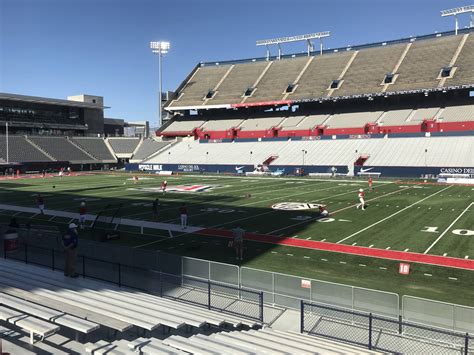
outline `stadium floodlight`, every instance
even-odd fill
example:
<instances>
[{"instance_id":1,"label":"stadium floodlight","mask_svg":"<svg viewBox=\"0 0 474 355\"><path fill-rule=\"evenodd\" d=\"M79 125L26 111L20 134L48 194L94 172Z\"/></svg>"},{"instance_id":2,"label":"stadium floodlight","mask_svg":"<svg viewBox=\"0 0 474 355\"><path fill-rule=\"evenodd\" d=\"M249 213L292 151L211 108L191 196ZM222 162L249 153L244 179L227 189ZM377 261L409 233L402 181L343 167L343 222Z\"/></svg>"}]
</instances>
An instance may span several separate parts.
<instances>
[{"instance_id":1,"label":"stadium floodlight","mask_svg":"<svg viewBox=\"0 0 474 355\"><path fill-rule=\"evenodd\" d=\"M9 164L9 129L8 122L6 122L5 125L6 133L5 138L6 136L6 163Z\"/></svg>"},{"instance_id":2,"label":"stadium floodlight","mask_svg":"<svg viewBox=\"0 0 474 355\"><path fill-rule=\"evenodd\" d=\"M154 54L157 54L159 59L159 95L158 102L159 100L158 111L158 129L162 124L162 57L169 52L170 46L170 42L162 41L157 42L153 41L150 44L150 48Z\"/></svg>"},{"instance_id":3,"label":"stadium floodlight","mask_svg":"<svg viewBox=\"0 0 474 355\"><path fill-rule=\"evenodd\" d=\"M261 40L257 40L256 43L257 46L265 46L267 50L267 61L270 57L270 53L269 46L272 45L278 45L278 59L281 59L282 52L280 44L284 43L306 41L307 43L307 52L309 57L311 50L312 52L314 48L311 39L320 39L320 54L322 54L323 49L323 45L322 38L329 37L331 32L325 30L324 32L320 32L308 34L293 36L283 37L271 39Z\"/></svg>"},{"instance_id":4,"label":"stadium floodlight","mask_svg":"<svg viewBox=\"0 0 474 355\"><path fill-rule=\"evenodd\" d=\"M474 27L474 5L467 5L469 6L464 6L441 11L441 16L443 17L450 16L454 16L455 20L455 33L457 36L459 26L458 21L458 17L456 17L460 14L466 13L470 13L470 27Z\"/></svg>"}]
</instances>

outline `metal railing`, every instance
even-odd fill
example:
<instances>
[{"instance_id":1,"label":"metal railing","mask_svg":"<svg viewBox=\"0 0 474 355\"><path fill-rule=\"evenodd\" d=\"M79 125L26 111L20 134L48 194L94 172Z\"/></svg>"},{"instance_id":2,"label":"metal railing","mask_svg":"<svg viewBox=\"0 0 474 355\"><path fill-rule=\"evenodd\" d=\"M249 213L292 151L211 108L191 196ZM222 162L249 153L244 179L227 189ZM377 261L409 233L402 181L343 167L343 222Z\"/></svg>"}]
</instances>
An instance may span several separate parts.
<instances>
[{"instance_id":1,"label":"metal railing","mask_svg":"<svg viewBox=\"0 0 474 355\"><path fill-rule=\"evenodd\" d=\"M366 347L370 350L376 350L391 353L443 354L468 354L474 352L474 338L467 333L456 332L405 321L401 317L395 318L385 317L369 313L351 310L339 307L301 301L301 317L300 332L329 338L344 342Z\"/></svg>"},{"instance_id":2,"label":"metal railing","mask_svg":"<svg viewBox=\"0 0 474 355\"><path fill-rule=\"evenodd\" d=\"M119 262L114 262L84 255L78 255L75 268L78 275L84 278L90 278L115 284L120 287L130 288L192 304L256 321L257 322L264 323L263 300L263 293L233 285L182 274L178 275L166 272L160 269L155 270L133 266ZM14 252L4 249L3 258L50 268L52 270L64 270L64 259L63 252L54 248L47 248L21 243Z\"/></svg>"}]
</instances>

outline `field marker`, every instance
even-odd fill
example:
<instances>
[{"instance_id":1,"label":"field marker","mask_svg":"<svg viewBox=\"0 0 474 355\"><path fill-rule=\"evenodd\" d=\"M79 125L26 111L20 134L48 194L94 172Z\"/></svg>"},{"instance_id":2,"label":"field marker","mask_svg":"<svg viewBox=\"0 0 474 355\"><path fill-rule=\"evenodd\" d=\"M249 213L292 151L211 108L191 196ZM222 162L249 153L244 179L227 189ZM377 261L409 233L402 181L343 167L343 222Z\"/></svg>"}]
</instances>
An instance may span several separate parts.
<instances>
[{"instance_id":1,"label":"field marker","mask_svg":"<svg viewBox=\"0 0 474 355\"><path fill-rule=\"evenodd\" d=\"M322 239L321 242L327 241L326 240L326 239Z\"/></svg>"},{"instance_id":2,"label":"field marker","mask_svg":"<svg viewBox=\"0 0 474 355\"><path fill-rule=\"evenodd\" d=\"M379 267L379 269L383 270L387 270L387 268L385 267Z\"/></svg>"},{"instance_id":3,"label":"field marker","mask_svg":"<svg viewBox=\"0 0 474 355\"><path fill-rule=\"evenodd\" d=\"M474 203L474 202L471 202L462 212L447 228L425 251L424 254L427 254L439 241L451 228L469 209Z\"/></svg>"},{"instance_id":4,"label":"field marker","mask_svg":"<svg viewBox=\"0 0 474 355\"><path fill-rule=\"evenodd\" d=\"M275 251L271 251L271 253L276 254L278 253Z\"/></svg>"},{"instance_id":5,"label":"field marker","mask_svg":"<svg viewBox=\"0 0 474 355\"><path fill-rule=\"evenodd\" d=\"M448 277L449 280L452 280L457 281L458 279L454 277Z\"/></svg>"},{"instance_id":6,"label":"field marker","mask_svg":"<svg viewBox=\"0 0 474 355\"><path fill-rule=\"evenodd\" d=\"M407 248L403 251L406 252L410 251L409 250L409 248Z\"/></svg>"},{"instance_id":7,"label":"field marker","mask_svg":"<svg viewBox=\"0 0 474 355\"><path fill-rule=\"evenodd\" d=\"M451 186L451 185L430 195L406 207L384 218L379 221L372 224L362 229L357 232L352 234L345 238L344 238L337 242L338 244L344 242L344 241L353 237L377 225L399 214L403 212L411 207L416 205L431 197L436 195L453 186Z\"/></svg>"},{"instance_id":8,"label":"field marker","mask_svg":"<svg viewBox=\"0 0 474 355\"><path fill-rule=\"evenodd\" d=\"M322 261L326 261L327 262L329 260L325 259L321 259Z\"/></svg>"},{"instance_id":9,"label":"field marker","mask_svg":"<svg viewBox=\"0 0 474 355\"><path fill-rule=\"evenodd\" d=\"M432 274L424 273L424 276L432 277Z\"/></svg>"},{"instance_id":10,"label":"field marker","mask_svg":"<svg viewBox=\"0 0 474 355\"><path fill-rule=\"evenodd\" d=\"M392 248L390 246L385 248L386 250L390 250Z\"/></svg>"},{"instance_id":11,"label":"field marker","mask_svg":"<svg viewBox=\"0 0 474 355\"><path fill-rule=\"evenodd\" d=\"M295 256L292 254L288 253L285 255L290 256Z\"/></svg>"},{"instance_id":12,"label":"field marker","mask_svg":"<svg viewBox=\"0 0 474 355\"><path fill-rule=\"evenodd\" d=\"M447 253L443 253L444 258L446 255L447 257Z\"/></svg>"},{"instance_id":13,"label":"field marker","mask_svg":"<svg viewBox=\"0 0 474 355\"><path fill-rule=\"evenodd\" d=\"M372 244L368 247L371 248L375 245Z\"/></svg>"},{"instance_id":14,"label":"field marker","mask_svg":"<svg viewBox=\"0 0 474 355\"><path fill-rule=\"evenodd\" d=\"M310 259L310 257L308 256L304 256L305 259Z\"/></svg>"},{"instance_id":15,"label":"field marker","mask_svg":"<svg viewBox=\"0 0 474 355\"><path fill-rule=\"evenodd\" d=\"M469 256L467 255L466 254L465 259L469 259Z\"/></svg>"},{"instance_id":16,"label":"field marker","mask_svg":"<svg viewBox=\"0 0 474 355\"><path fill-rule=\"evenodd\" d=\"M347 264L347 262L341 261L338 263L343 264Z\"/></svg>"},{"instance_id":17,"label":"field marker","mask_svg":"<svg viewBox=\"0 0 474 355\"><path fill-rule=\"evenodd\" d=\"M359 266L364 267L368 266L364 264L359 264Z\"/></svg>"},{"instance_id":18,"label":"field marker","mask_svg":"<svg viewBox=\"0 0 474 355\"><path fill-rule=\"evenodd\" d=\"M312 237L308 237L304 239L309 240L312 239L310 238Z\"/></svg>"},{"instance_id":19,"label":"field marker","mask_svg":"<svg viewBox=\"0 0 474 355\"><path fill-rule=\"evenodd\" d=\"M351 245L353 246L357 245L357 242L355 242Z\"/></svg>"}]
</instances>

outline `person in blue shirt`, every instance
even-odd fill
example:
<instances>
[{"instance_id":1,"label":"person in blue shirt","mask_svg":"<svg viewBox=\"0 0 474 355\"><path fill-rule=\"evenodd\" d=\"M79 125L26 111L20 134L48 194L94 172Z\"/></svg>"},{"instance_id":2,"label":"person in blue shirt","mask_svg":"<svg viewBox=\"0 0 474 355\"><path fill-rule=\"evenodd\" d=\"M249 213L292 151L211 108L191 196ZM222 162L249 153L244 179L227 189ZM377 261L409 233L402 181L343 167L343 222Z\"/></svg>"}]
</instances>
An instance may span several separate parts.
<instances>
[{"instance_id":1,"label":"person in blue shirt","mask_svg":"<svg viewBox=\"0 0 474 355\"><path fill-rule=\"evenodd\" d=\"M63 236L62 241L62 245L64 249L65 253L65 262L64 275L70 277L75 278L79 276L75 271L77 252L78 240L77 225L73 223L70 223L67 232Z\"/></svg>"}]
</instances>

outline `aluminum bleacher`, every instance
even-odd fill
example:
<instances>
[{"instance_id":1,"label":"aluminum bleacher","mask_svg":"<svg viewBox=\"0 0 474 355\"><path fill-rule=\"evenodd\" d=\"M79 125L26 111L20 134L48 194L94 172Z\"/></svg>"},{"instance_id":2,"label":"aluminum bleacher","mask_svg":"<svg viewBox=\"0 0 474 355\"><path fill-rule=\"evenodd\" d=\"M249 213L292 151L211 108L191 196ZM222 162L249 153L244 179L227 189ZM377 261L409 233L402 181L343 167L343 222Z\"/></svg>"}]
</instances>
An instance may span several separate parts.
<instances>
[{"instance_id":1,"label":"aluminum bleacher","mask_svg":"<svg viewBox=\"0 0 474 355\"><path fill-rule=\"evenodd\" d=\"M46 137L42 136L29 136L28 139L41 149L58 161L68 161L72 163L82 163L97 162L95 158L79 148L68 140L66 137L54 137L50 136Z\"/></svg>"},{"instance_id":2,"label":"aluminum bleacher","mask_svg":"<svg viewBox=\"0 0 474 355\"><path fill-rule=\"evenodd\" d=\"M474 49L474 35L470 33L455 63L456 71L452 78L448 78L444 86L455 85L461 85L472 84L474 81L474 55L473 57Z\"/></svg>"},{"instance_id":3,"label":"aluminum bleacher","mask_svg":"<svg viewBox=\"0 0 474 355\"><path fill-rule=\"evenodd\" d=\"M218 120L209 120L204 123L200 128L204 130L205 131L225 131L229 129L238 127L245 121L242 119L220 119Z\"/></svg>"},{"instance_id":4,"label":"aluminum bleacher","mask_svg":"<svg viewBox=\"0 0 474 355\"><path fill-rule=\"evenodd\" d=\"M193 130L202 126L205 122L204 120L175 120L168 126L167 126L163 132L166 133L174 132L179 133L184 133L191 134Z\"/></svg>"},{"instance_id":5,"label":"aluminum bleacher","mask_svg":"<svg viewBox=\"0 0 474 355\"><path fill-rule=\"evenodd\" d=\"M111 146L115 154L119 158L131 158L133 154L141 140L138 138L132 137L134 138L122 137L107 138L107 143Z\"/></svg>"},{"instance_id":6,"label":"aluminum bleacher","mask_svg":"<svg viewBox=\"0 0 474 355\"><path fill-rule=\"evenodd\" d=\"M163 149L172 143L172 141L158 141L152 138L148 138L143 140L136 151L131 160L131 162L137 161L138 162L143 160L147 158L151 155Z\"/></svg>"},{"instance_id":7,"label":"aluminum bleacher","mask_svg":"<svg viewBox=\"0 0 474 355\"><path fill-rule=\"evenodd\" d=\"M26 140L24 136L12 136L10 135L8 139L9 141L9 162L24 162L47 161L53 161L53 159L45 154L43 152ZM0 136L0 157L6 162L6 136Z\"/></svg>"},{"instance_id":8,"label":"aluminum bleacher","mask_svg":"<svg viewBox=\"0 0 474 355\"><path fill-rule=\"evenodd\" d=\"M74 137L70 140L79 146L86 151L95 158L100 161L107 162L116 162L116 158L106 145L103 138L85 137Z\"/></svg>"},{"instance_id":9,"label":"aluminum bleacher","mask_svg":"<svg viewBox=\"0 0 474 355\"><path fill-rule=\"evenodd\" d=\"M368 123L375 123L381 115L383 111L376 111L372 112L362 112L342 113L334 114L330 118L325 124L330 128L334 128L357 127L362 127Z\"/></svg>"},{"instance_id":10,"label":"aluminum bleacher","mask_svg":"<svg viewBox=\"0 0 474 355\"><path fill-rule=\"evenodd\" d=\"M466 153L474 151L474 137L470 136L458 137L448 137L424 137L377 139L344 139L307 141L299 140L247 142L201 144L197 141L178 142L164 154L158 154L148 161L149 163L166 164L170 158L177 164L260 164L271 155L279 156L272 165L302 165L302 150L308 151L304 158L307 165L351 165L357 160L356 151L369 157L366 164L373 166L474 166L474 155ZM429 159L425 160L425 148L429 151Z\"/></svg>"},{"instance_id":11,"label":"aluminum bleacher","mask_svg":"<svg viewBox=\"0 0 474 355\"><path fill-rule=\"evenodd\" d=\"M243 131L252 131L265 130L270 129L274 127L278 127L283 120L285 118L281 117L269 117L265 118L249 118L244 121L240 126L239 128Z\"/></svg>"},{"instance_id":12,"label":"aluminum bleacher","mask_svg":"<svg viewBox=\"0 0 474 355\"><path fill-rule=\"evenodd\" d=\"M463 122L474 121L474 105L462 105L458 106L449 106L445 108L440 114L437 121L444 122Z\"/></svg>"}]
</instances>

